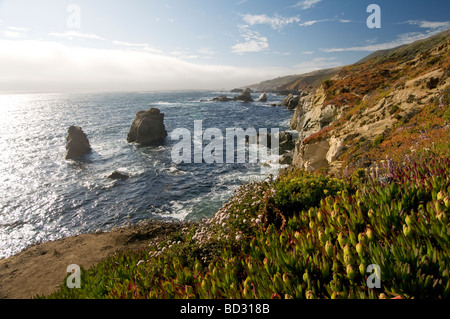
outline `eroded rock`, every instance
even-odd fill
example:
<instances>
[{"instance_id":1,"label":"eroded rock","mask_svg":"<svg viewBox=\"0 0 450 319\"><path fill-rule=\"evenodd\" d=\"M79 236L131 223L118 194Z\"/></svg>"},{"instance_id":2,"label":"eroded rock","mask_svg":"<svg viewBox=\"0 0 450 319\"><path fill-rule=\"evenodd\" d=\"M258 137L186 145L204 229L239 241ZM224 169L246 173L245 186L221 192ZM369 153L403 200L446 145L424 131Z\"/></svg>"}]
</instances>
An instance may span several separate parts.
<instances>
[{"instance_id":1,"label":"eroded rock","mask_svg":"<svg viewBox=\"0 0 450 319\"><path fill-rule=\"evenodd\" d=\"M167 132L165 128L164 121L164 114L159 111L161 110L154 108L147 111L141 111L137 113L134 121L131 126L127 139L128 143L137 143L143 146L163 145L164 141L167 136Z\"/></svg>"},{"instance_id":2,"label":"eroded rock","mask_svg":"<svg viewBox=\"0 0 450 319\"><path fill-rule=\"evenodd\" d=\"M75 126L71 126L68 131L68 135L66 145L66 160L76 160L80 159L87 154L91 152L91 147L87 135L83 131L81 127Z\"/></svg>"}]
</instances>

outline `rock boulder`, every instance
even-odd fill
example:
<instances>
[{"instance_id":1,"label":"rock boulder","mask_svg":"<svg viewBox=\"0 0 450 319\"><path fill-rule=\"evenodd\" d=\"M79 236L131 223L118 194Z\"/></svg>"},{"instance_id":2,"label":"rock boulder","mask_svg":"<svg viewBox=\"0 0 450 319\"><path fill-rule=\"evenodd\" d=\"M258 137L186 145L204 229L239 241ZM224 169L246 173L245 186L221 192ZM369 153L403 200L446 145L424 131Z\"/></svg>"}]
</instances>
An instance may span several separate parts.
<instances>
[{"instance_id":1,"label":"rock boulder","mask_svg":"<svg viewBox=\"0 0 450 319\"><path fill-rule=\"evenodd\" d=\"M298 105L300 100L300 96L294 96L293 94L289 94L283 101L280 106L283 106L290 110L292 110L296 109L297 105Z\"/></svg>"},{"instance_id":2,"label":"rock boulder","mask_svg":"<svg viewBox=\"0 0 450 319\"><path fill-rule=\"evenodd\" d=\"M91 147L88 139L86 135L83 131L81 127L75 126L71 126L68 131L66 146L66 160L75 160L80 159L91 151Z\"/></svg>"},{"instance_id":3,"label":"rock boulder","mask_svg":"<svg viewBox=\"0 0 450 319\"><path fill-rule=\"evenodd\" d=\"M267 102L268 100L267 96L264 92L257 100L259 102Z\"/></svg>"},{"instance_id":4,"label":"rock boulder","mask_svg":"<svg viewBox=\"0 0 450 319\"><path fill-rule=\"evenodd\" d=\"M126 180L130 177L129 176L125 174L118 171L114 171L111 175L108 176L109 179L116 180Z\"/></svg>"},{"instance_id":5,"label":"rock boulder","mask_svg":"<svg viewBox=\"0 0 450 319\"><path fill-rule=\"evenodd\" d=\"M167 132L165 128L164 121L164 114L159 111L161 110L154 108L147 111L141 111L136 114L136 118L132 124L129 132L127 138L127 143L137 143L146 146L161 145L164 141L167 136Z\"/></svg>"},{"instance_id":6,"label":"rock boulder","mask_svg":"<svg viewBox=\"0 0 450 319\"><path fill-rule=\"evenodd\" d=\"M246 88L241 94L234 98L234 100L244 102L252 102L254 101L251 95L251 91L252 92L249 88Z\"/></svg>"}]
</instances>

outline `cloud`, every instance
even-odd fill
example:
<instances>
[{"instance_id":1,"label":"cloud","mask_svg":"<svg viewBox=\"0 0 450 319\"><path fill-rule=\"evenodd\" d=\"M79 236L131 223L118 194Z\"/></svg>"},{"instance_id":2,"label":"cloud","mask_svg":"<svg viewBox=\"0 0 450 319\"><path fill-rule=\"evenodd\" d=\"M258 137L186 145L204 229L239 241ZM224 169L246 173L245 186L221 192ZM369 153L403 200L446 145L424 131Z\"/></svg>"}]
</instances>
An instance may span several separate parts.
<instances>
[{"instance_id":1,"label":"cloud","mask_svg":"<svg viewBox=\"0 0 450 319\"><path fill-rule=\"evenodd\" d=\"M449 29L450 27L450 21L438 22L434 22L422 20L411 20L407 22L407 23L411 25L416 25L420 27L421 28L443 31Z\"/></svg>"},{"instance_id":2,"label":"cloud","mask_svg":"<svg viewBox=\"0 0 450 319\"><path fill-rule=\"evenodd\" d=\"M6 28L13 31L22 32L27 32L28 30L28 28L23 27L19 27L9 26Z\"/></svg>"},{"instance_id":3,"label":"cloud","mask_svg":"<svg viewBox=\"0 0 450 319\"><path fill-rule=\"evenodd\" d=\"M52 32L48 34L51 36L61 38L65 38L71 40L76 39L74 38L84 39L101 40L105 40L105 39L97 35L90 33L84 33L77 31L69 31L62 33Z\"/></svg>"},{"instance_id":4,"label":"cloud","mask_svg":"<svg viewBox=\"0 0 450 319\"><path fill-rule=\"evenodd\" d=\"M23 38L27 38L26 34L29 30L27 28L11 26L9 26L1 33L7 38L13 38L18 39Z\"/></svg>"},{"instance_id":5,"label":"cloud","mask_svg":"<svg viewBox=\"0 0 450 319\"><path fill-rule=\"evenodd\" d=\"M321 49L322 52L332 53L333 52L348 52L352 51L365 52L372 52L382 50L391 49L402 45L411 43L420 40L424 39L435 34L440 32L429 32L425 33L413 32L401 34L394 40L389 42L359 46L344 48L335 48Z\"/></svg>"},{"instance_id":6,"label":"cloud","mask_svg":"<svg viewBox=\"0 0 450 319\"><path fill-rule=\"evenodd\" d=\"M311 26L317 23L330 22L334 22L336 21L342 23L350 23L351 21L352 20L338 19L324 19L320 20L312 20L304 22L298 25L305 27L307 26Z\"/></svg>"},{"instance_id":7,"label":"cloud","mask_svg":"<svg viewBox=\"0 0 450 319\"><path fill-rule=\"evenodd\" d=\"M276 77L287 69L263 67L256 68L236 67L216 64L194 63L173 56L138 50L120 49L104 49L80 47L51 41L25 40L14 40L0 39L0 87L5 91L31 91L35 90L54 91L103 90L170 90L193 89L213 89L230 88L259 82L268 78Z\"/></svg>"},{"instance_id":8,"label":"cloud","mask_svg":"<svg viewBox=\"0 0 450 319\"><path fill-rule=\"evenodd\" d=\"M310 9L312 7L316 4L322 1L323 0L301 0L303 1L299 1L296 5L295 3L294 7L299 7L304 10Z\"/></svg>"},{"instance_id":9,"label":"cloud","mask_svg":"<svg viewBox=\"0 0 450 319\"><path fill-rule=\"evenodd\" d=\"M132 43L124 41L118 41L114 40L112 41L111 41L114 45L126 47L134 49L137 49L150 52L162 54L164 52L160 50L152 47L149 44L145 43Z\"/></svg>"},{"instance_id":10,"label":"cloud","mask_svg":"<svg viewBox=\"0 0 450 319\"><path fill-rule=\"evenodd\" d=\"M450 28L450 21L436 22L421 20L412 20L404 22L400 24L406 24L415 25L423 29L428 29L424 32L411 32L398 35L393 41L383 43L358 46L343 48L333 48L321 49L322 52L347 52L351 51L374 52L374 51L391 49L402 45L409 44L416 41L422 40L439 33L444 31Z\"/></svg>"},{"instance_id":11,"label":"cloud","mask_svg":"<svg viewBox=\"0 0 450 319\"><path fill-rule=\"evenodd\" d=\"M5 30L4 32L3 30L3 35L8 38L26 38L26 37L23 33L14 31L9 31Z\"/></svg>"},{"instance_id":12,"label":"cloud","mask_svg":"<svg viewBox=\"0 0 450 319\"><path fill-rule=\"evenodd\" d=\"M274 29L279 30L290 24L295 23L299 23L301 18L297 17L283 17L279 15L276 15L272 17L270 17L265 14L258 15L245 14L243 17L244 22L250 25L265 24L269 25Z\"/></svg>"},{"instance_id":13,"label":"cloud","mask_svg":"<svg viewBox=\"0 0 450 319\"><path fill-rule=\"evenodd\" d=\"M295 73L301 74L308 73L313 71L331 68L342 66L342 63L338 61L337 62L335 58L314 58L314 59L297 64L293 67Z\"/></svg>"},{"instance_id":14,"label":"cloud","mask_svg":"<svg viewBox=\"0 0 450 319\"><path fill-rule=\"evenodd\" d=\"M268 39L262 36L257 32L249 29L249 25L240 25L239 28L241 34L245 41L237 44L232 47L232 52L235 53L240 54L252 52L260 52L268 49L269 47Z\"/></svg>"}]
</instances>

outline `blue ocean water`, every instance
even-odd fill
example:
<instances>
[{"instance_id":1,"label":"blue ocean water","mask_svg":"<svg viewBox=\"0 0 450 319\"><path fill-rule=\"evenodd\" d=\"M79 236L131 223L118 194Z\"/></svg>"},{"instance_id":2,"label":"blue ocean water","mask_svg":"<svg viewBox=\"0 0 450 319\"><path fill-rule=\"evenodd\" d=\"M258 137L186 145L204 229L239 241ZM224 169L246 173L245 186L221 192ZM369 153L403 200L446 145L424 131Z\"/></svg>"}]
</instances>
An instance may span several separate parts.
<instances>
[{"instance_id":1,"label":"blue ocean water","mask_svg":"<svg viewBox=\"0 0 450 319\"><path fill-rule=\"evenodd\" d=\"M0 220L0 258L8 257L36 243L99 230L108 230L114 227L149 219L167 219L196 220L213 215L239 185L251 181L264 179L268 174L275 173L278 167L261 168L261 164L174 164L171 158L171 150L178 141L171 141L170 133L177 128L187 128L193 133L195 120L203 120L203 128L218 128L225 133L226 128L271 128L287 129L293 112L277 107L269 107L270 103L279 103L283 97L269 95L268 103L214 102L203 102L226 92L137 92L129 93L39 94L0 95ZM137 112L153 107L159 108L165 115L165 123L169 136L165 144L159 147L142 147L127 143L126 137ZM65 161L65 145L68 128L71 124L81 126L89 138L93 151L83 162ZM124 181L114 181L106 178L116 170L126 173L131 177Z\"/></svg>"}]
</instances>

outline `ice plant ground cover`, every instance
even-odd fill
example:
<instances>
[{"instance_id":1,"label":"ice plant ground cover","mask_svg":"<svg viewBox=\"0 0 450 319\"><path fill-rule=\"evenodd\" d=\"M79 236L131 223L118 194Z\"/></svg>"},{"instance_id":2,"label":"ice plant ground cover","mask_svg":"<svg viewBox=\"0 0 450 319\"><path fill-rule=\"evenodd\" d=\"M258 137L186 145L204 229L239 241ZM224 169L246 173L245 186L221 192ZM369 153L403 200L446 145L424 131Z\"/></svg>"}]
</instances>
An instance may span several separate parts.
<instances>
[{"instance_id":1,"label":"ice plant ground cover","mask_svg":"<svg viewBox=\"0 0 450 319\"><path fill-rule=\"evenodd\" d=\"M293 171L273 180L243 185L212 219L188 224L180 231L170 235L144 251L118 254L81 273L82 289L68 289L64 281L59 290L46 298L227 298L251 299L290 298L308 299L361 298L450 298L449 268L450 264L449 240L450 236L450 158L428 154L401 163L387 161L376 171L359 171L344 181L324 175ZM368 266L375 264L380 268L381 288L368 288Z\"/></svg>"}]
</instances>

